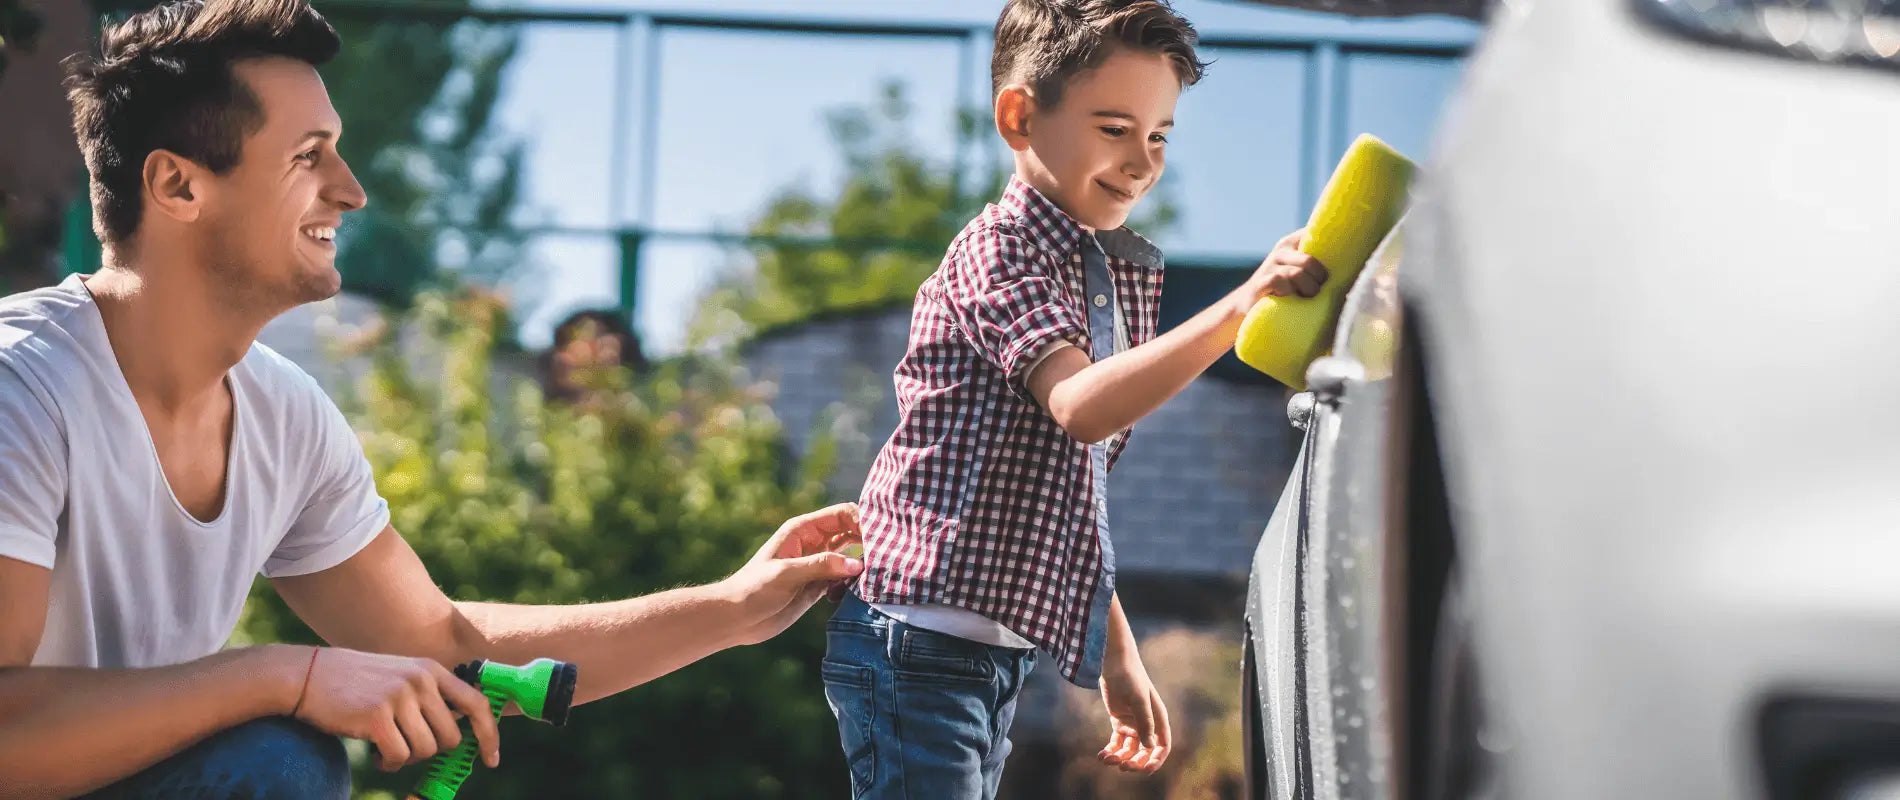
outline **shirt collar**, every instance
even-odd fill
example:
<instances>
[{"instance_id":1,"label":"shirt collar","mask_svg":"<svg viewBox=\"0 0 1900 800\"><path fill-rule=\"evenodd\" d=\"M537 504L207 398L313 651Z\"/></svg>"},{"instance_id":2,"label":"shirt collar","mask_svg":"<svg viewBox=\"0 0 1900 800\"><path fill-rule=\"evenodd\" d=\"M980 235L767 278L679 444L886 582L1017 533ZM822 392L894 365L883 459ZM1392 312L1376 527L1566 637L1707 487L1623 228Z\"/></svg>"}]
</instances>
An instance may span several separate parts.
<instances>
[{"instance_id":1,"label":"shirt collar","mask_svg":"<svg viewBox=\"0 0 1900 800\"><path fill-rule=\"evenodd\" d=\"M1018 177L1012 176L998 205L1022 224L1032 239L1066 257L1077 248L1089 231L1039 191ZM1124 226L1113 230L1096 232L1095 237L1107 254L1149 269L1161 269L1162 261L1160 250L1138 234Z\"/></svg>"}]
</instances>

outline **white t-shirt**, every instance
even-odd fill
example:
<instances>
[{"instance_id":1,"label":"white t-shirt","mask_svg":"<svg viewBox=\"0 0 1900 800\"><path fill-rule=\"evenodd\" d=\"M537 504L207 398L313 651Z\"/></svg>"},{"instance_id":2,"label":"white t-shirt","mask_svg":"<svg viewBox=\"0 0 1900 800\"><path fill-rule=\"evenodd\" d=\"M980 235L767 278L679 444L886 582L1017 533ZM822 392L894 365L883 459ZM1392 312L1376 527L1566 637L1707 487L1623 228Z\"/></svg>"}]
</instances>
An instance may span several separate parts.
<instances>
[{"instance_id":1,"label":"white t-shirt","mask_svg":"<svg viewBox=\"0 0 1900 800\"><path fill-rule=\"evenodd\" d=\"M321 571L352 557L388 525L389 514L355 434L319 385L295 364L258 344L227 374L235 415L228 456L225 505L214 521L198 521L178 503L164 476L145 423L111 349L99 310L78 275L56 286L0 299L0 504L0 555L52 569L47 620L33 665L138 668L185 662L217 652L232 632L255 576L284 577Z\"/></svg>"},{"instance_id":2,"label":"white t-shirt","mask_svg":"<svg viewBox=\"0 0 1900 800\"><path fill-rule=\"evenodd\" d=\"M871 605L888 616L912 626L996 646L1018 649L1029 649L1035 646L1028 640L1000 623L973 611L945 603L899 604L880 604ZM1121 307L1118 301L1113 308L1114 352L1119 353L1129 349L1130 340ZM1047 345L1029 361L1023 373L1032 374L1054 353L1065 347L1074 346L1065 341L1057 341ZM1103 443L1111 446L1125 433L1118 431ZM1112 275L1110 296L1114 296Z\"/></svg>"}]
</instances>

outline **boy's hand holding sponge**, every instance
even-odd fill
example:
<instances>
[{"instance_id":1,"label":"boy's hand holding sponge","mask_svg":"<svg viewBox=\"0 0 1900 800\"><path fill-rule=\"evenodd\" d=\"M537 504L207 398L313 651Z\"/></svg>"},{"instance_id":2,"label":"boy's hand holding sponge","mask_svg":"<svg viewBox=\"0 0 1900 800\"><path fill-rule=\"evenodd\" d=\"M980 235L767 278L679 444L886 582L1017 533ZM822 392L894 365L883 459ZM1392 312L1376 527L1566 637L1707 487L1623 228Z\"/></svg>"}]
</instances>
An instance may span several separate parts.
<instances>
[{"instance_id":1,"label":"boy's hand holding sponge","mask_svg":"<svg viewBox=\"0 0 1900 800\"><path fill-rule=\"evenodd\" d=\"M1403 214L1415 165L1373 136L1362 134L1348 149L1316 203L1306 230L1283 239L1281 248L1294 247L1310 259L1276 252L1244 289L1258 297L1239 329L1235 352L1242 361L1297 390L1306 390L1305 369L1324 352L1348 293L1363 266ZM1315 271L1324 284L1309 292ZM1309 264L1316 259L1325 269L1314 271Z\"/></svg>"}]
</instances>

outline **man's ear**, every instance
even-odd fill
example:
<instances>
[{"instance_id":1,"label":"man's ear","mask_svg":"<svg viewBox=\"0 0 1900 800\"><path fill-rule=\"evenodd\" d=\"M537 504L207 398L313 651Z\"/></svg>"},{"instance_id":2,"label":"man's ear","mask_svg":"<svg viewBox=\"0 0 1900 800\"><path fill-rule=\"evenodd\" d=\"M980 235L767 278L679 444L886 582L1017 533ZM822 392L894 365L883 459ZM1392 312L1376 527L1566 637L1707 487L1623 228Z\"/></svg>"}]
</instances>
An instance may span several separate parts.
<instances>
[{"instance_id":1,"label":"man's ear","mask_svg":"<svg viewBox=\"0 0 1900 800\"><path fill-rule=\"evenodd\" d=\"M1019 152L1028 149L1031 119L1036 109L1036 103L1028 86L1021 84L1013 84L1003 88L996 97L994 115L997 130L1011 149Z\"/></svg>"},{"instance_id":2,"label":"man's ear","mask_svg":"<svg viewBox=\"0 0 1900 800\"><path fill-rule=\"evenodd\" d=\"M142 178L146 201L155 210L181 222L196 221L202 213L210 188L208 178L209 172L192 160L167 150L157 149L148 154L143 166Z\"/></svg>"}]
</instances>

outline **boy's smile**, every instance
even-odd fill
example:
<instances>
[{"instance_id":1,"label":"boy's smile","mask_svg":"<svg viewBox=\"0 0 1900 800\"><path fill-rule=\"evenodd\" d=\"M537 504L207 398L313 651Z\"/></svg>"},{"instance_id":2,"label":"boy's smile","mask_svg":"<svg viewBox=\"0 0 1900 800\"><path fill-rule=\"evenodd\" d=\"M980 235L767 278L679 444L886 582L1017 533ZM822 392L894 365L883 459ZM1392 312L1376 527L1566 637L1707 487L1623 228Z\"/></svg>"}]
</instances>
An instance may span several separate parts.
<instances>
[{"instance_id":1,"label":"boy's smile","mask_svg":"<svg viewBox=\"0 0 1900 800\"><path fill-rule=\"evenodd\" d=\"M1120 228L1141 198L1151 189L1164 170L1166 135L1172 129L1175 107L1182 88L1178 72L1166 54L1115 47L1099 67L1076 74L1064 88L1055 108L1040 104L1020 85L1006 88L998 100L998 127L1016 154L1017 174L1082 224L1097 230Z\"/></svg>"}]
</instances>

